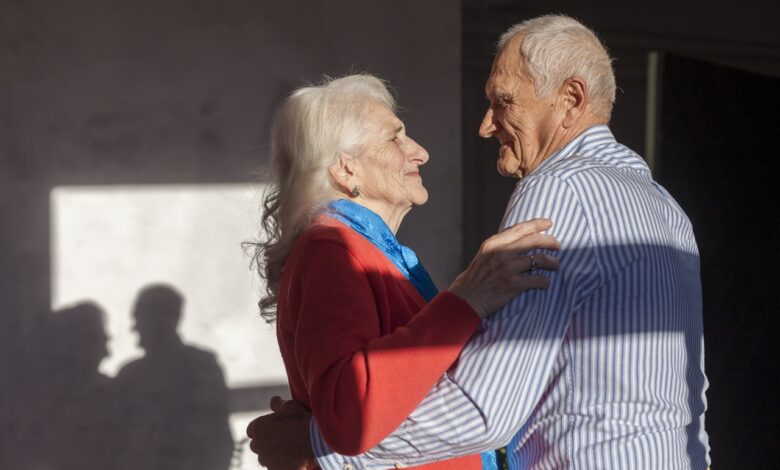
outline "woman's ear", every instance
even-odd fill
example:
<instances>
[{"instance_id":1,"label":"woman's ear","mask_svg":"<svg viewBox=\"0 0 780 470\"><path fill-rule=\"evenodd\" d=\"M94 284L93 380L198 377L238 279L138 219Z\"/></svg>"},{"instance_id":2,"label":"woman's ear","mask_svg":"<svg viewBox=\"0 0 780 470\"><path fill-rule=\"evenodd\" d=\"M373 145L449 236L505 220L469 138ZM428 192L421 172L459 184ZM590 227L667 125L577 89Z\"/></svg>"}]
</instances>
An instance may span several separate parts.
<instances>
[{"instance_id":1,"label":"woman's ear","mask_svg":"<svg viewBox=\"0 0 780 470\"><path fill-rule=\"evenodd\" d=\"M352 155L342 152L335 163L330 166L328 170L331 177L337 190L347 195L351 194L352 190L357 185L356 177L354 171L355 158Z\"/></svg>"}]
</instances>

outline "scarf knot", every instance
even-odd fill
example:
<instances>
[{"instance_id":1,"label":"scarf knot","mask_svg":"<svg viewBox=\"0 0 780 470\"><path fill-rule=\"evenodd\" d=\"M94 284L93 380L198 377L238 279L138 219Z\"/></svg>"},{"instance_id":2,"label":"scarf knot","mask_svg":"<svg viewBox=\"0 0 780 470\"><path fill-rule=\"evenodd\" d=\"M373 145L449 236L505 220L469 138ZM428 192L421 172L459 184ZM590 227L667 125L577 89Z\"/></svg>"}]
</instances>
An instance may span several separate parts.
<instances>
[{"instance_id":1,"label":"scarf knot","mask_svg":"<svg viewBox=\"0 0 780 470\"><path fill-rule=\"evenodd\" d=\"M338 199L329 204L329 215L343 223L362 235L381 251L399 270L412 284L415 288L426 301L430 301L439 292L435 285L413 250L401 244L384 221L377 214L361 205L345 199Z\"/></svg>"}]
</instances>

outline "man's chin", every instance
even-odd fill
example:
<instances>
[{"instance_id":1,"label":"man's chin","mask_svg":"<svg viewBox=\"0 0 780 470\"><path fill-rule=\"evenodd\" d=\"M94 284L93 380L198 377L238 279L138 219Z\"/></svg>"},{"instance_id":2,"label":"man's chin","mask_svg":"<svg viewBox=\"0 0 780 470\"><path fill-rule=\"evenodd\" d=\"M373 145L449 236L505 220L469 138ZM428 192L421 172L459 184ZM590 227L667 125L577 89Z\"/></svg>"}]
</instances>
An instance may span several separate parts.
<instances>
[{"instance_id":1,"label":"man's chin","mask_svg":"<svg viewBox=\"0 0 780 470\"><path fill-rule=\"evenodd\" d=\"M497 164L497 170L500 175L506 177L519 179L523 176L519 164L515 162L511 162L507 161L507 159L499 157Z\"/></svg>"}]
</instances>

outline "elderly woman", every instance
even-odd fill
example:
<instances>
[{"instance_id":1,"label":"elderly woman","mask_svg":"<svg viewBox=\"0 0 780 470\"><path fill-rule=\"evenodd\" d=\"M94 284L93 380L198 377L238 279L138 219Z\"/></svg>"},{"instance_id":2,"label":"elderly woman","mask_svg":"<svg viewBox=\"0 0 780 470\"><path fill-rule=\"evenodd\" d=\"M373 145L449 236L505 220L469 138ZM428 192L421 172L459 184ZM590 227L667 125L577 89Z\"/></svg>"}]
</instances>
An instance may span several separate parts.
<instances>
[{"instance_id":1,"label":"elderly woman","mask_svg":"<svg viewBox=\"0 0 780 470\"><path fill-rule=\"evenodd\" d=\"M552 226L549 220L537 220L519 224L485 241L475 259L447 290L439 293L412 250L398 243L395 234L408 211L426 202L428 195L419 173L429 154L407 134L404 126L394 112L395 104L382 81L369 75L354 75L295 90L278 112L272 134L273 188L265 200L263 222L269 238L257 245L255 256L262 276L267 280L267 293L260 302L264 318L277 321L277 335L293 399L310 408L327 442L342 454L359 454L373 447L402 422L459 355L462 348L483 318L526 289L547 287L548 278L527 273L537 268L556 269L556 259L544 255L526 256L528 249L558 249L557 240L540 232ZM424 468L481 469L480 455L429 465Z\"/></svg>"}]
</instances>

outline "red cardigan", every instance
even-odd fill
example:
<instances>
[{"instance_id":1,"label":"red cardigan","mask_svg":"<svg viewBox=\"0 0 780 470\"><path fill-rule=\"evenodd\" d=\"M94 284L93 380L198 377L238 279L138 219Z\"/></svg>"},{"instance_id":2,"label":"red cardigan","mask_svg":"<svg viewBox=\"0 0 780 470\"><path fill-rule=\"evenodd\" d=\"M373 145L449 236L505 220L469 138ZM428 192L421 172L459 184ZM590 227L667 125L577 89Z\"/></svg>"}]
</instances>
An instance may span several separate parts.
<instances>
[{"instance_id":1,"label":"red cardigan","mask_svg":"<svg viewBox=\"0 0 780 470\"><path fill-rule=\"evenodd\" d=\"M334 219L321 216L315 224L301 235L286 261L277 298L277 335L293 398L309 407L316 419L323 437L334 450L345 455L356 455L371 449L399 426L443 374L457 359L462 348L480 324L480 319L467 302L448 292L442 292L427 304L413 286L383 253L361 235ZM417 467L428 469L481 470L481 459L479 454Z\"/></svg>"}]
</instances>

